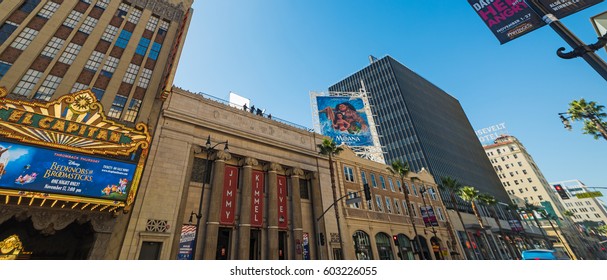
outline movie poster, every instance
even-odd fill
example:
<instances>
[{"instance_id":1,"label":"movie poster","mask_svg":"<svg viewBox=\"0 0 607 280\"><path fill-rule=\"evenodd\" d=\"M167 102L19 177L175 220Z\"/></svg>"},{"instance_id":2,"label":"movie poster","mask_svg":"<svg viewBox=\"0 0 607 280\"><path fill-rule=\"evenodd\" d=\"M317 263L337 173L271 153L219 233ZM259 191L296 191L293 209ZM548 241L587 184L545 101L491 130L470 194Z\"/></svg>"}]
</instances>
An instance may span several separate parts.
<instances>
[{"instance_id":1,"label":"movie poster","mask_svg":"<svg viewBox=\"0 0 607 280\"><path fill-rule=\"evenodd\" d=\"M18 190L79 196L105 199L117 201L126 201L137 165L123 162L110 160L67 152L0 141L0 188L16 189Z\"/></svg>"},{"instance_id":2,"label":"movie poster","mask_svg":"<svg viewBox=\"0 0 607 280\"><path fill-rule=\"evenodd\" d=\"M373 141L363 100L359 98L332 96L317 96L317 102L321 132L323 135L331 137L338 146L343 143L349 146L373 146Z\"/></svg>"}]
</instances>

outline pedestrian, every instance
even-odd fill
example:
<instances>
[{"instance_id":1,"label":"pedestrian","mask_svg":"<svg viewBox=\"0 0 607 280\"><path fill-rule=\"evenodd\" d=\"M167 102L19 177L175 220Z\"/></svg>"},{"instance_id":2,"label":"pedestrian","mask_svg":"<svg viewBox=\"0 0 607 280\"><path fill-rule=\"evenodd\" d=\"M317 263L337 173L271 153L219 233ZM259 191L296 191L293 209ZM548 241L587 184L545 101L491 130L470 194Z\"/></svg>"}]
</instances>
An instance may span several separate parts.
<instances>
[{"instance_id":1,"label":"pedestrian","mask_svg":"<svg viewBox=\"0 0 607 280\"><path fill-rule=\"evenodd\" d=\"M250 108L250 112L253 113L255 112L255 107L253 104Z\"/></svg>"},{"instance_id":2,"label":"pedestrian","mask_svg":"<svg viewBox=\"0 0 607 280\"><path fill-rule=\"evenodd\" d=\"M258 116L262 116L263 114L261 109L256 109L256 113Z\"/></svg>"},{"instance_id":3,"label":"pedestrian","mask_svg":"<svg viewBox=\"0 0 607 280\"><path fill-rule=\"evenodd\" d=\"M243 110L246 111L248 110L248 108L246 104L246 102L243 106Z\"/></svg>"},{"instance_id":4,"label":"pedestrian","mask_svg":"<svg viewBox=\"0 0 607 280\"><path fill-rule=\"evenodd\" d=\"M270 119L272 119L272 114L269 114L268 117Z\"/></svg>"}]
</instances>

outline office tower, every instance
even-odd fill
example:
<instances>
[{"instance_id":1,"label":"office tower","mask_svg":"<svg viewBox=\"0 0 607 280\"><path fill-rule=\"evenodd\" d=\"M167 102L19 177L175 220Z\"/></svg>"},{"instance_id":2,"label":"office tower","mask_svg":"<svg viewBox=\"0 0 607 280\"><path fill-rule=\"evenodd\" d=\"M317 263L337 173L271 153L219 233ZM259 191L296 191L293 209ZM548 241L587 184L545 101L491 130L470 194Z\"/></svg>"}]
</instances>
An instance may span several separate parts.
<instances>
[{"instance_id":1,"label":"office tower","mask_svg":"<svg viewBox=\"0 0 607 280\"><path fill-rule=\"evenodd\" d=\"M155 100L162 100L164 92L170 88L191 15L192 0L149 0L145 1L95 0L65 1L57 0L0 1L0 72L0 87L5 87L11 99L33 99L39 102L54 100L63 95L85 89L91 89L102 104L106 115L112 119L128 125L142 121L147 122Z\"/></svg>"},{"instance_id":2,"label":"office tower","mask_svg":"<svg viewBox=\"0 0 607 280\"><path fill-rule=\"evenodd\" d=\"M604 203L597 198L597 195L602 195L600 192L601 189L594 189L591 187L587 186L579 180L568 180L564 181L552 182L549 184L552 186L560 185L568 196L560 197L559 195L559 200L563 203L564 207L571 212L573 221L577 223L584 223L585 221L589 221L598 225L603 225L607 224L607 211L605 208Z\"/></svg>"},{"instance_id":3,"label":"office tower","mask_svg":"<svg viewBox=\"0 0 607 280\"><path fill-rule=\"evenodd\" d=\"M378 60L373 58L368 66L328 88L332 92L359 91L363 83L368 93L370 102L387 163L398 159L408 162L413 172L426 168L435 178L438 183L442 176L450 176L465 185L475 186L480 192L492 195L499 201L508 203L509 199L485 154L483 149L459 101L391 57L387 56ZM445 202L448 208L455 208L447 198ZM459 208L466 208L462 203Z\"/></svg>"}]
</instances>

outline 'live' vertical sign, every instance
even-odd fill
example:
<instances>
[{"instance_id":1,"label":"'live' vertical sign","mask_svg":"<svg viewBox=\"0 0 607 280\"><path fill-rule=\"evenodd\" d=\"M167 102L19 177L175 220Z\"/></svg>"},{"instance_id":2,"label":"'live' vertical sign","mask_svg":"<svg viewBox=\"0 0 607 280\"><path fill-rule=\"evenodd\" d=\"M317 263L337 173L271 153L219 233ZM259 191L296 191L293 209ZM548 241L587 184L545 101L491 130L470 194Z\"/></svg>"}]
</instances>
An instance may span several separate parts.
<instances>
[{"instance_id":1,"label":"'live' vertical sign","mask_svg":"<svg viewBox=\"0 0 607 280\"><path fill-rule=\"evenodd\" d=\"M286 177L279 175L277 178L278 206L278 227L284 229L288 228L287 202L287 194L286 181Z\"/></svg>"}]
</instances>

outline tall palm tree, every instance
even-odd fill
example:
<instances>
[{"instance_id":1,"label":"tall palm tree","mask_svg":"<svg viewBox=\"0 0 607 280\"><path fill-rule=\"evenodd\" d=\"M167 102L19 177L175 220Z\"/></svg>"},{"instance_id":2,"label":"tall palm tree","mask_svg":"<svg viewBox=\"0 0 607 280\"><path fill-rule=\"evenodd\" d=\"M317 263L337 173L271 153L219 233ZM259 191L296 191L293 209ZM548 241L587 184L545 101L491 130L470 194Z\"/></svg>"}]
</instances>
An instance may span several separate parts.
<instances>
[{"instance_id":1,"label":"tall palm tree","mask_svg":"<svg viewBox=\"0 0 607 280\"><path fill-rule=\"evenodd\" d=\"M468 258L472 258L473 254L469 250L468 245L473 246L469 239L465 226L463 219L459 210L458 209L455 194L458 193L462 186L458 181L448 176L444 176L440 178L442 184L438 186L441 190L449 192L449 197L453 207L457 214L461 224L464 231L465 242L468 243L463 246L464 250L468 257Z\"/></svg>"},{"instance_id":2,"label":"tall palm tree","mask_svg":"<svg viewBox=\"0 0 607 280\"><path fill-rule=\"evenodd\" d=\"M320 151L319 154L329 157L329 168L331 180L331 184L333 199L334 202L337 201L337 191L335 182L335 178L334 164L333 157L339 154L343 151L343 148L336 145L336 144L332 139L328 138L324 138L321 144L316 144ZM340 245L341 255L343 259L343 243L341 230L340 223L340 219L338 207L337 202L334 206Z\"/></svg>"},{"instance_id":3,"label":"tall palm tree","mask_svg":"<svg viewBox=\"0 0 607 280\"><path fill-rule=\"evenodd\" d=\"M415 220L413 216L412 206L410 202L408 190L405 186L404 178L409 174L410 170L408 162L403 162L400 160L396 160L391 163L391 166L387 167L387 170L392 174L399 177L402 187L403 185L403 190L407 206L410 219L414 232L416 242L418 247L420 251L419 253L420 259L424 260L425 256L422 250L421 242L416 229Z\"/></svg>"},{"instance_id":4,"label":"tall palm tree","mask_svg":"<svg viewBox=\"0 0 607 280\"><path fill-rule=\"evenodd\" d=\"M512 248L510 242L506 241L506 236L501 225L496 209L498 203L494 196L488 194L482 193L479 196L479 201L483 204L487 206L497 225L498 225L499 231L506 244L506 246L510 252L513 258L517 256L516 251Z\"/></svg>"},{"instance_id":5,"label":"tall palm tree","mask_svg":"<svg viewBox=\"0 0 607 280\"><path fill-rule=\"evenodd\" d=\"M535 212L537 212L543 209L543 208L530 204L526 202L525 207L521 209L523 211L528 214L531 214L536 224L548 246L548 250L553 248L552 243L548 238L535 214Z\"/></svg>"},{"instance_id":6,"label":"tall palm tree","mask_svg":"<svg viewBox=\"0 0 607 280\"><path fill-rule=\"evenodd\" d=\"M460 190L458 194L463 200L471 204L474 214L476 217L478 221L481 228L485 227L475 202L479 199L480 194L478 190L475 188L471 186L465 186L460 189Z\"/></svg>"},{"instance_id":7,"label":"tall palm tree","mask_svg":"<svg viewBox=\"0 0 607 280\"><path fill-rule=\"evenodd\" d=\"M607 122L602 119L607 118L607 113L602 112L605 106L601 105L597 105L597 103L593 101L588 102L583 98L579 100L574 100L569 103L570 106L567 112L573 121L583 120L584 124L583 133L592 135L594 139L598 139L602 136L607 141L607 133L606 129L607 125Z\"/></svg>"},{"instance_id":8,"label":"tall palm tree","mask_svg":"<svg viewBox=\"0 0 607 280\"><path fill-rule=\"evenodd\" d=\"M549 213L548 214L545 210L541 212L540 211L540 216L548 221L552 229L568 254L569 254L569 257L573 259L573 254L568 250L563 238L560 236L552 221L553 219L556 223L558 219L558 217ZM558 227L558 222L557 225ZM559 229L560 231L560 226Z\"/></svg>"}]
</instances>

